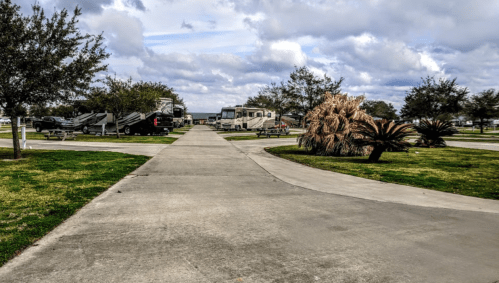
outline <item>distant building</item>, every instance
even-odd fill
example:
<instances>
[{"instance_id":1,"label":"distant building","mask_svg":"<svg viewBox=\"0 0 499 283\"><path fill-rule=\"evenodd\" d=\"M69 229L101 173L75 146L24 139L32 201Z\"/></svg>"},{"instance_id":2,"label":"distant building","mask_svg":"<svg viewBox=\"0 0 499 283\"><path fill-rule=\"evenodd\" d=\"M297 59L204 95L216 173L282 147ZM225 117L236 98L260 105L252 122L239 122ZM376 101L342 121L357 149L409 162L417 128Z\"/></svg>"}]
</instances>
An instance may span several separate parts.
<instances>
[{"instance_id":1,"label":"distant building","mask_svg":"<svg viewBox=\"0 0 499 283\"><path fill-rule=\"evenodd\" d=\"M207 122L210 116L217 116L215 115L220 113L193 113L191 112L193 124L196 125L196 124L203 125Z\"/></svg>"}]
</instances>

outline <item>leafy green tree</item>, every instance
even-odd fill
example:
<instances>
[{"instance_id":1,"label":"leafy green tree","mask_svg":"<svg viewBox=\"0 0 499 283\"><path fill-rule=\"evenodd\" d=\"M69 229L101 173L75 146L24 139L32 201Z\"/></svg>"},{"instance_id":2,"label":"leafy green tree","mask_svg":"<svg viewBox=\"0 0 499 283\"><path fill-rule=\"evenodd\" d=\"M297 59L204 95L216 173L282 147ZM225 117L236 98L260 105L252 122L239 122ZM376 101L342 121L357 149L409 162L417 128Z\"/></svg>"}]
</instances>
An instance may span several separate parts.
<instances>
[{"instance_id":1,"label":"leafy green tree","mask_svg":"<svg viewBox=\"0 0 499 283\"><path fill-rule=\"evenodd\" d=\"M50 114L51 109L45 105L41 104L42 105L34 105L30 107L30 116L36 117L39 118L46 116L49 116Z\"/></svg>"},{"instance_id":2,"label":"leafy green tree","mask_svg":"<svg viewBox=\"0 0 499 283\"><path fill-rule=\"evenodd\" d=\"M295 66L295 70L290 74L290 78L288 81L288 88L289 92L293 97L292 101L293 105L292 109L295 114L305 115L323 102L325 97L325 93L328 92L333 96L339 94L341 90L340 87L344 78L340 78L340 80L333 82L331 78L326 75L322 78L316 76L305 66L299 68Z\"/></svg>"},{"instance_id":3,"label":"leafy green tree","mask_svg":"<svg viewBox=\"0 0 499 283\"><path fill-rule=\"evenodd\" d=\"M271 102L270 99L266 94L259 92L259 94L253 97L249 97L245 104L246 107L267 108L267 109L271 106Z\"/></svg>"},{"instance_id":4,"label":"leafy green tree","mask_svg":"<svg viewBox=\"0 0 499 283\"><path fill-rule=\"evenodd\" d=\"M275 82L271 82L271 84L261 88L258 95L254 97L249 97L245 105L248 107L256 107L269 109L275 111L279 116L279 122L281 122L283 115L291 110L293 105L293 97L290 93L286 85L282 81L279 86Z\"/></svg>"},{"instance_id":5,"label":"leafy green tree","mask_svg":"<svg viewBox=\"0 0 499 283\"><path fill-rule=\"evenodd\" d=\"M70 105L59 105L55 107L50 108L51 114L49 115L54 116L55 116L67 118L74 118L74 107Z\"/></svg>"},{"instance_id":6,"label":"leafy green tree","mask_svg":"<svg viewBox=\"0 0 499 283\"><path fill-rule=\"evenodd\" d=\"M457 114L462 110L464 101L466 100L466 96L470 91L466 88L459 87L456 82L456 78L449 80L441 78L437 84L434 78L429 76L425 79L422 78L423 82L410 90L405 98L405 104L401 110L401 117L408 119L416 118L420 119L444 120L450 120L452 116Z\"/></svg>"},{"instance_id":7,"label":"leafy green tree","mask_svg":"<svg viewBox=\"0 0 499 283\"><path fill-rule=\"evenodd\" d=\"M390 103L387 104L386 102L379 100L365 100L360 106L360 108L365 110L367 114L371 115L371 116L380 118L388 120L395 120L399 117L396 114L396 110L392 104Z\"/></svg>"},{"instance_id":8,"label":"leafy green tree","mask_svg":"<svg viewBox=\"0 0 499 283\"><path fill-rule=\"evenodd\" d=\"M81 9L76 8L72 17L68 19L68 13L65 9L60 12L55 12L51 18L47 18L44 12L38 4L32 5L33 15L25 16L19 13L20 7L9 0L0 0L0 106L13 122L20 115L21 108L30 105L45 105L46 103L66 101L74 96L83 94L88 89L96 73L107 69L106 65L100 63L109 56L101 46L103 39L102 34L97 36L87 34L82 36L77 27L77 17L81 15ZM17 123L13 123L12 129L15 159L21 158Z\"/></svg>"},{"instance_id":9,"label":"leafy green tree","mask_svg":"<svg viewBox=\"0 0 499 283\"><path fill-rule=\"evenodd\" d=\"M116 126L117 138L120 138L119 127L118 120L131 112L142 112L144 113L153 111L159 102L161 93L155 89L150 87L148 83L140 82L133 85L131 79L124 81L107 76L104 82L105 87L95 87L88 96L88 103L92 106L100 106L105 108L108 112L113 114L116 122Z\"/></svg>"},{"instance_id":10,"label":"leafy green tree","mask_svg":"<svg viewBox=\"0 0 499 283\"><path fill-rule=\"evenodd\" d=\"M470 118L474 120L477 119L479 120L480 128L480 132L483 133L483 125L489 121L490 119L499 117L499 91L494 94L494 89L489 89L472 96L472 97L465 102L464 110L463 112Z\"/></svg>"}]
</instances>

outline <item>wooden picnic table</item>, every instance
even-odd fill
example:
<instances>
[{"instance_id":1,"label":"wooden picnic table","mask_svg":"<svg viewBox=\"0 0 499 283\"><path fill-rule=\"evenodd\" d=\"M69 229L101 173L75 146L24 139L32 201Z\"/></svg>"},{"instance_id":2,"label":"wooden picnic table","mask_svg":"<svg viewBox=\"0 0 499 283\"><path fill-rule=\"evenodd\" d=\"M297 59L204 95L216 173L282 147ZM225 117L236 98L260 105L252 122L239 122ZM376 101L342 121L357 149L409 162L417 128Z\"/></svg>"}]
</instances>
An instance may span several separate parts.
<instances>
[{"instance_id":1,"label":"wooden picnic table","mask_svg":"<svg viewBox=\"0 0 499 283\"><path fill-rule=\"evenodd\" d=\"M63 142L66 138L73 138L73 140L75 140L78 134L74 133L74 130L72 129L48 129L48 134L45 134L46 139L48 140L52 137L57 137L58 139L62 139Z\"/></svg>"},{"instance_id":2,"label":"wooden picnic table","mask_svg":"<svg viewBox=\"0 0 499 283\"><path fill-rule=\"evenodd\" d=\"M287 135L289 134L289 130L288 132L283 129L274 128L271 128L267 129L258 129L258 133L255 134L259 137L262 135L267 136L267 138L270 138L270 136L274 135L278 137L279 138L281 134Z\"/></svg>"}]
</instances>

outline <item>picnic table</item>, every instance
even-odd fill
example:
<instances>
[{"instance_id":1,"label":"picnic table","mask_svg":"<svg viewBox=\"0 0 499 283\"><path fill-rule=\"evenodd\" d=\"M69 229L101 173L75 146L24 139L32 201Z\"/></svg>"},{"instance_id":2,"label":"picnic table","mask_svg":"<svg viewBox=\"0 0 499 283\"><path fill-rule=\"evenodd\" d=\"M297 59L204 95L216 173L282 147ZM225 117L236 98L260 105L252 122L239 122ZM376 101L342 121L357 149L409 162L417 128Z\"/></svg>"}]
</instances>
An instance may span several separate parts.
<instances>
[{"instance_id":1,"label":"picnic table","mask_svg":"<svg viewBox=\"0 0 499 283\"><path fill-rule=\"evenodd\" d=\"M62 139L63 142L66 138L73 138L73 140L75 140L78 134L74 133L74 130L72 129L48 129L48 134L45 134L46 139L48 140L52 137L57 137L58 139Z\"/></svg>"},{"instance_id":2,"label":"picnic table","mask_svg":"<svg viewBox=\"0 0 499 283\"><path fill-rule=\"evenodd\" d=\"M285 129L271 128L267 128L269 129L261 128L263 129L258 129L258 133L255 134L259 137L262 136L260 135L267 136L267 138L270 138L270 136L274 135L278 137L279 139L280 135L289 135L289 129L287 132Z\"/></svg>"}]
</instances>

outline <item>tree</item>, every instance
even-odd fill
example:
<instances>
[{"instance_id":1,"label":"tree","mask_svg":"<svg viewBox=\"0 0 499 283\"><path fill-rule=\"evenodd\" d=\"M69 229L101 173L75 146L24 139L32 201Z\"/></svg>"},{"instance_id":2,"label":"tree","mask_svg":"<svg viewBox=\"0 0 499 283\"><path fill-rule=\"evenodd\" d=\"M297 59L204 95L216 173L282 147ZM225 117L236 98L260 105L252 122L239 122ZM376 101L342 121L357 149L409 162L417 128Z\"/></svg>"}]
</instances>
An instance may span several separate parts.
<instances>
[{"instance_id":1,"label":"tree","mask_svg":"<svg viewBox=\"0 0 499 283\"><path fill-rule=\"evenodd\" d=\"M472 96L470 99L465 102L464 110L463 112L470 118L474 120L477 119L479 120L480 128L480 132L483 133L483 125L490 119L499 117L499 91L494 95L494 89L489 89Z\"/></svg>"},{"instance_id":2,"label":"tree","mask_svg":"<svg viewBox=\"0 0 499 283\"><path fill-rule=\"evenodd\" d=\"M374 162L378 162L383 152L387 150L396 151L407 151L411 144L403 139L411 134L409 130L412 126L412 124L399 124L388 120L385 119L381 120L372 120L358 121L358 126L355 133L362 135L363 137L354 141L360 146L368 146L372 147L372 151L369 157L369 161Z\"/></svg>"},{"instance_id":3,"label":"tree","mask_svg":"<svg viewBox=\"0 0 499 283\"><path fill-rule=\"evenodd\" d=\"M458 114L462 109L466 96L469 92L467 88L459 87L456 82L457 77L452 80L443 79L441 78L437 84L434 78L429 76L425 79L422 78L423 82L410 90L405 98L405 104L401 110L401 116L406 119L418 118L420 120L424 118L434 120L450 120L452 116Z\"/></svg>"},{"instance_id":4,"label":"tree","mask_svg":"<svg viewBox=\"0 0 499 283\"><path fill-rule=\"evenodd\" d=\"M279 122L283 121L282 120L282 116L290 110L292 106L292 97L286 85L282 81L279 86L275 82L271 82L271 84L264 87L260 89L259 94L255 97L249 97L245 105L248 107L257 107L269 109L275 111L279 116Z\"/></svg>"},{"instance_id":5,"label":"tree","mask_svg":"<svg viewBox=\"0 0 499 283\"><path fill-rule=\"evenodd\" d=\"M333 96L339 94L341 90L340 88L343 78L338 81L333 82L331 78L326 75L322 78L316 76L305 66L299 68L295 66L295 70L290 75L290 80L288 80L288 89L291 95L293 95L293 112L296 114L304 115L323 102L325 97L325 93L328 92Z\"/></svg>"},{"instance_id":6,"label":"tree","mask_svg":"<svg viewBox=\"0 0 499 283\"><path fill-rule=\"evenodd\" d=\"M173 107L180 105L184 108L184 116L187 112L187 108L183 100L183 98L181 98L179 94L177 94L173 88L167 86L167 85L160 82L140 82L141 86L141 88L146 89L149 91L154 91L159 93L161 98L170 98L172 99Z\"/></svg>"},{"instance_id":7,"label":"tree","mask_svg":"<svg viewBox=\"0 0 499 283\"><path fill-rule=\"evenodd\" d=\"M29 110L30 116L31 116L39 118L46 116L49 116L50 114L51 109L45 105L41 104L42 105L34 105L30 107L30 112Z\"/></svg>"},{"instance_id":8,"label":"tree","mask_svg":"<svg viewBox=\"0 0 499 283\"><path fill-rule=\"evenodd\" d=\"M96 72L106 70L108 66L99 64L109 56L101 46L103 39L102 34L95 36L87 34L82 36L77 27L77 17L81 15L81 9L76 8L72 17L68 20L68 13L65 9L60 12L55 12L50 19L46 17L44 12L38 4L32 5L33 15L25 17L19 13L20 7L9 0L0 0L0 106L13 122L20 113L20 109L29 105L44 105L49 102L57 102L66 101L74 96L83 94L89 87ZM15 159L21 158L18 131L18 125L14 122L12 128Z\"/></svg>"},{"instance_id":9,"label":"tree","mask_svg":"<svg viewBox=\"0 0 499 283\"><path fill-rule=\"evenodd\" d=\"M259 94L253 97L249 97L245 104L246 107L250 107L263 108L269 109L271 106L271 102L269 97L264 93L259 92Z\"/></svg>"},{"instance_id":10,"label":"tree","mask_svg":"<svg viewBox=\"0 0 499 283\"><path fill-rule=\"evenodd\" d=\"M347 156L366 155L372 151L369 147L360 146L355 143L355 139L363 137L355 132L359 121L369 121L373 119L364 110L360 109L359 106L364 97L349 97L346 95L338 94L334 96L328 93L326 93L324 102L316 107L306 115L306 119L311 122L305 133L298 137L298 146L304 148L314 154L321 155Z\"/></svg>"},{"instance_id":11,"label":"tree","mask_svg":"<svg viewBox=\"0 0 499 283\"><path fill-rule=\"evenodd\" d=\"M150 87L150 83L138 82L140 83L132 84L132 79L124 81L107 76L104 82L105 87L94 87L92 91L88 96L88 103L93 106L98 105L103 107L110 113L112 113L116 122L116 128L117 138L120 139L119 127L118 120L122 118L130 112L150 112L154 110L159 102L161 93L154 88Z\"/></svg>"},{"instance_id":12,"label":"tree","mask_svg":"<svg viewBox=\"0 0 499 283\"><path fill-rule=\"evenodd\" d=\"M387 104L386 102L379 100L365 100L360 106L360 108L365 110L367 114L371 115L371 116L380 118L388 120L395 120L399 117L396 114L396 110L392 104L391 103Z\"/></svg>"},{"instance_id":13,"label":"tree","mask_svg":"<svg viewBox=\"0 0 499 283\"><path fill-rule=\"evenodd\" d=\"M57 116L67 118L74 118L74 107L70 105L59 105L55 107L50 108L51 116Z\"/></svg>"}]
</instances>

